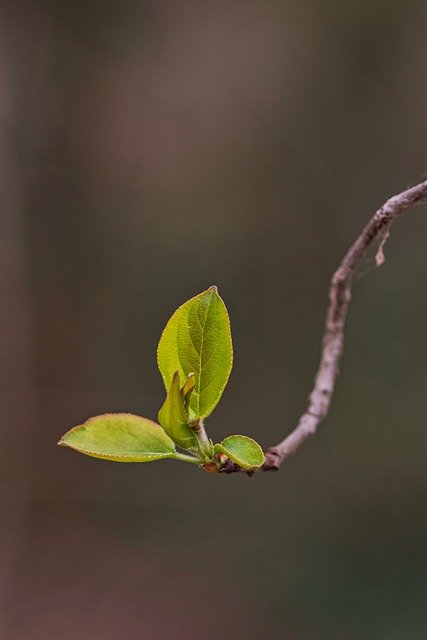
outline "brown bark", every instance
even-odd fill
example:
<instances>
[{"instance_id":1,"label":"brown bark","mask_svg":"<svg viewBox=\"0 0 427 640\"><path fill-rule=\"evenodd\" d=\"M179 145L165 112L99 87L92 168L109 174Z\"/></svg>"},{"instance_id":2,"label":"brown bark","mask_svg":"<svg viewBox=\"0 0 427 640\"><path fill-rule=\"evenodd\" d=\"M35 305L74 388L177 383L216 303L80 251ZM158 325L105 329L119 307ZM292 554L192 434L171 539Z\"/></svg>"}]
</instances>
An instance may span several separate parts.
<instances>
[{"instance_id":1,"label":"brown bark","mask_svg":"<svg viewBox=\"0 0 427 640\"><path fill-rule=\"evenodd\" d=\"M343 351L345 323L351 298L352 281L357 266L369 247L380 237L381 241L376 257L378 267L384 260L383 248L389 234L390 226L405 210L427 198L427 181L423 182L388 199L372 217L359 236L347 252L338 268L332 276L329 293L329 304L322 343L321 357L313 388L309 397L308 406L294 430L279 443L266 451L266 461L261 470L265 471L278 470L283 462L290 456L294 454L305 441L315 435L318 427L328 414L334 391L335 382L339 372L339 364ZM233 463L222 470L228 474L241 469Z\"/></svg>"},{"instance_id":2,"label":"brown bark","mask_svg":"<svg viewBox=\"0 0 427 640\"><path fill-rule=\"evenodd\" d=\"M307 439L315 435L318 427L328 413L334 391L335 382L339 372L339 364L343 350L345 323L351 298L352 282L356 267L368 249L381 233L385 233L376 256L377 266L383 263L383 246L387 238L391 224L408 208L424 200L427 196L427 181L423 182L392 197L375 213L354 243L350 248L332 277L329 293L329 302L322 345L321 358L313 389L309 397L308 406L294 430L279 443L267 450L264 470L277 470L288 457L294 454Z\"/></svg>"}]
</instances>

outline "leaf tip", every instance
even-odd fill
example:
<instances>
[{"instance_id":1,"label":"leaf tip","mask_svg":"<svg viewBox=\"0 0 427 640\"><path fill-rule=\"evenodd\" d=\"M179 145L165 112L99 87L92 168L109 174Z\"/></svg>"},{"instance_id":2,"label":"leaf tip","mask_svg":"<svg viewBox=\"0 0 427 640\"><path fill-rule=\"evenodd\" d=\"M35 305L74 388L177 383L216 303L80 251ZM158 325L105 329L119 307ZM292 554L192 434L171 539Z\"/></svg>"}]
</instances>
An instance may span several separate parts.
<instances>
[{"instance_id":1,"label":"leaf tip","mask_svg":"<svg viewBox=\"0 0 427 640\"><path fill-rule=\"evenodd\" d=\"M66 447L69 446L66 440L67 434L68 436L69 431L68 431L64 434L63 434L57 443L58 446Z\"/></svg>"},{"instance_id":2,"label":"leaf tip","mask_svg":"<svg viewBox=\"0 0 427 640\"><path fill-rule=\"evenodd\" d=\"M208 288L208 291L213 293L218 294L218 289L217 285L213 285Z\"/></svg>"}]
</instances>

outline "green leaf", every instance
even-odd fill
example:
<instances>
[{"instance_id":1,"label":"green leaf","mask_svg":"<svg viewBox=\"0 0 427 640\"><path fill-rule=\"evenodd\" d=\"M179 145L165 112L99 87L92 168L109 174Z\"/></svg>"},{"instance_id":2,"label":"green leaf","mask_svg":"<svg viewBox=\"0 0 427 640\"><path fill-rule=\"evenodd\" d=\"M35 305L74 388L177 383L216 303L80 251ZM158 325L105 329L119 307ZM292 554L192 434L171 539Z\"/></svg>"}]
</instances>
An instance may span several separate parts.
<instances>
[{"instance_id":1,"label":"green leaf","mask_svg":"<svg viewBox=\"0 0 427 640\"><path fill-rule=\"evenodd\" d=\"M188 376L186 381L181 390L184 397L190 396L196 384L196 377L193 371Z\"/></svg>"},{"instance_id":2,"label":"green leaf","mask_svg":"<svg viewBox=\"0 0 427 640\"><path fill-rule=\"evenodd\" d=\"M224 454L236 463L242 468L247 470L260 467L263 465L265 460L263 451L259 444L248 436L238 435L233 435L226 438L220 443L215 445L215 452Z\"/></svg>"},{"instance_id":3,"label":"green leaf","mask_svg":"<svg viewBox=\"0 0 427 640\"><path fill-rule=\"evenodd\" d=\"M184 449L197 448L197 442L192 431L188 426L188 412L185 407L183 395L180 388L179 375L177 370L174 375L165 401L158 414L158 418L160 423L166 432L174 442Z\"/></svg>"},{"instance_id":4,"label":"green leaf","mask_svg":"<svg viewBox=\"0 0 427 640\"><path fill-rule=\"evenodd\" d=\"M117 462L146 462L164 458L171 458L176 457L175 447L173 442L160 425L148 419L130 414L104 414L89 419L85 423L70 430L62 437L58 444L69 447L89 456Z\"/></svg>"},{"instance_id":5,"label":"green leaf","mask_svg":"<svg viewBox=\"0 0 427 640\"><path fill-rule=\"evenodd\" d=\"M208 290L187 301L177 309L168 322L161 336L157 351L158 364L166 389L170 387L175 370L179 372L180 381L183 385L190 374L195 373L196 382L189 399L189 420L208 417L220 399L229 377L232 365L232 346L230 324L227 310L215 287L210 287Z\"/></svg>"}]
</instances>

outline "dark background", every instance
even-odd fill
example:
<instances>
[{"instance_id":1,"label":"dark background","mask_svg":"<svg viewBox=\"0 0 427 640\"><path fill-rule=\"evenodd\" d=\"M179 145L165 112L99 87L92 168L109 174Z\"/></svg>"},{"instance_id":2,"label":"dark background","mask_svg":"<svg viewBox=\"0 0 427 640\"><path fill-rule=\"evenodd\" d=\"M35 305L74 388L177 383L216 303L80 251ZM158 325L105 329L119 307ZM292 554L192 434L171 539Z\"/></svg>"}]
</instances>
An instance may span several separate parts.
<instances>
[{"instance_id":1,"label":"dark background","mask_svg":"<svg viewBox=\"0 0 427 640\"><path fill-rule=\"evenodd\" d=\"M297 423L317 365L330 274L371 213L388 197L426 177L427 15L423 0L275 1L27 1L4 1L0 6L1 356L1 638L5 640L168 640L172 639L423 640L427 637L426 417L427 221L425 207L412 210L393 227L383 268L374 270L374 254L367 256L356 279L339 382L331 413L315 440L305 446L278 474L215 476L175 461L121 465L92 459L55 447L62 432L90 416L104 411L129 411L155 418L164 395L154 353L163 326L176 305L216 283L229 309L234 334L235 364L229 386L207 426L215 439L243 431L266 447L280 440Z\"/></svg>"}]
</instances>

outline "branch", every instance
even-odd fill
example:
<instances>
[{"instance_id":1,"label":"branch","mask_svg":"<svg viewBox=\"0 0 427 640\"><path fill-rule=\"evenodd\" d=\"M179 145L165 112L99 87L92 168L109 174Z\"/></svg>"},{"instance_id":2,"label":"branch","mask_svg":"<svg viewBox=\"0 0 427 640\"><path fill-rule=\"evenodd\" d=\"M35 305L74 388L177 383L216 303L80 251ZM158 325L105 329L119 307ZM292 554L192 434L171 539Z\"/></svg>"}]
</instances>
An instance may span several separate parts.
<instances>
[{"instance_id":1,"label":"branch","mask_svg":"<svg viewBox=\"0 0 427 640\"><path fill-rule=\"evenodd\" d=\"M427 198L427 180L392 197L375 213L354 243L350 248L332 277L329 292L329 302L323 339L320 363L306 411L301 417L295 429L281 442L267 450L264 470L277 470L288 457L294 454L303 443L315 434L319 425L327 416L331 402L343 349L345 323L351 296L352 282L356 267L372 243L384 232L383 238L376 256L376 260L378 267L384 260L383 249L391 225L405 210Z\"/></svg>"},{"instance_id":2,"label":"branch","mask_svg":"<svg viewBox=\"0 0 427 640\"><path fill-rule=\"evenodd\" d=\"M329 292L329 304L322 343L321 359L306 411L301 417L295 429L278 444L268 449L266 453L266 461L261 470L265 471L278 470L283 462L290 456L294 454L305 441L315 435L318 427L328 414L335 387L335 382L339 372L339 364L343 350L345 322L351 297L352 282L356 267L372 243L380 236L381 242L376 255L376 262L379 267L384 261L383 247L388 237L390 226L405 210L427 198L427 180L392 197L375 213L354 243L350 248L332 277ZM223 471L230 473L241 469L232 462Z\"/></svg>"}]
</instances>

